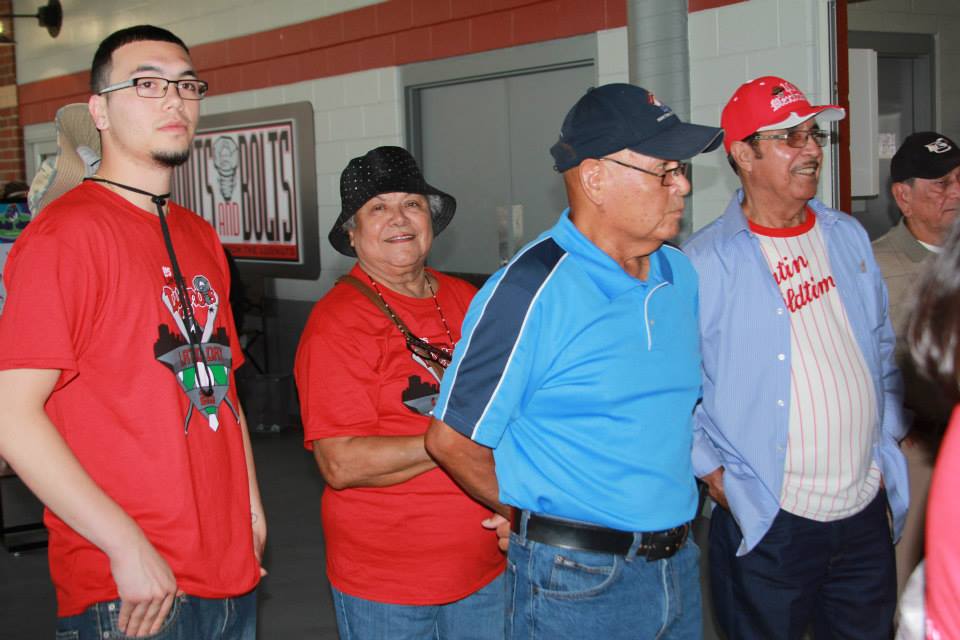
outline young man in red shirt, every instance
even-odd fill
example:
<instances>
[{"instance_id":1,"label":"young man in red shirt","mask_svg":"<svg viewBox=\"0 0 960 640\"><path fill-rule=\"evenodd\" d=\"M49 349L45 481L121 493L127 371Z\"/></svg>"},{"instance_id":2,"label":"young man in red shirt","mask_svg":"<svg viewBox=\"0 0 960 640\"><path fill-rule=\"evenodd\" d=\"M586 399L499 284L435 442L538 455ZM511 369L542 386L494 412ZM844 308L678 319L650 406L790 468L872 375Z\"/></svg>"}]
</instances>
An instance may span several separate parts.
<instances>
[{"instance_id":1,"label":"young man in red shirt","mask_svg":"<svg viewBox=\"0 0 960 640\"><path fill-rule=\"evenodd\" d=\"M6 272L9 295L0 326L0 452L46 505L51 575L58 598L58 630L77 639L132 636L247 639L255 637L255 594L266 530L245 421L236 394L233 370L243 362L229 308L229 271L214 230L199 217L168 200L173 169L188 158L206 84L196 76L186 45L171 32L151 26L136 26L116 32L102 42L92 63L90 113L101 138L103 158L97 174L55 201L25 231L11 253Z\"/></svg>"}]
</instances>

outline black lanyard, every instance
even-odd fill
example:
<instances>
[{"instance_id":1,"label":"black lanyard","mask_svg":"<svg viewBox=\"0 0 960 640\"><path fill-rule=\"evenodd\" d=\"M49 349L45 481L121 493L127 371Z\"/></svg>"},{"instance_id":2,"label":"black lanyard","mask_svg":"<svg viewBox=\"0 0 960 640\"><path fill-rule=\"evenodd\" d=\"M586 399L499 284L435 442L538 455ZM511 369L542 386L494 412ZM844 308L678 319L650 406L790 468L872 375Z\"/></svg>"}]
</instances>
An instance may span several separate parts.
<instances>
[{"instance_id":1,"label":"black lanyard","mask_svg":"<svg viewBox=\"0 0 960 640\"><path fill-rule=\"evenodd\" d=\"M173 271L175 285L180 298L189 342L194 353L194 364L198 353L204 369L204 376L197 370L197 379L201 386L201 392L208 397L214 394L212 376L202 347L200 329L194 315L191 301L188 295L186 285L174 249L169 229L164 212L164 206L169 198L171 193L156 195L135 187L123 184L99 177L94 176L83 179L95 182L104 183L142 195L148 196L156 207L160 222L161 230Z\"/></svg>"}]
</instances>

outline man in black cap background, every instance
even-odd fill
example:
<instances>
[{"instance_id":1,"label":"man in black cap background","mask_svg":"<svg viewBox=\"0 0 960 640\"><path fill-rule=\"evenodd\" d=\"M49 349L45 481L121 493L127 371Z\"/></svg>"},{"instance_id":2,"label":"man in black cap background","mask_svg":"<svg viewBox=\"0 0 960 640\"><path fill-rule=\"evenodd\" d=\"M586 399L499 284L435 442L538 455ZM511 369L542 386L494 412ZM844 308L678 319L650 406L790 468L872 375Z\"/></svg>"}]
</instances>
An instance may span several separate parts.
<instances>
[{"instance_id":1,"label":"man in black cap background","mask_svg":"<svg viewBox=\"0 0 960 640\"><path fill-rule=\"evenodd\" d=\"M908 461L910 477L910 506L902 538L896 548L898 588L901 592L910 573L922 558L926 500L937 444L949 417L949 407L938 388L916 372L905 338L910 312L910 302L914 284L927 265L928 260L938 252L956 216L960 200L960 150L951 139L937 132L916 132L907 137L891 161L891 192L903 217L890 231L873 242L875 257L888 287L890 315L896 335L896 360L904 378L905 391L904 406L913 415L910 433L900 446Z\"/></svg>"},{"instance_id":2,"label":"man in black cap background","mask_svg":"<svg viewBox=\"0 0 960 640\"><path fill-rule=\"evenodd\" d=\"M530 243L488 281L472 302L426 438L428 452L471 494L510 521L507 633L508 638L690 638L702 635L697 548L687 535L698 502L690 457L692 410L701 392L696 276L687 257L664 243L678 234L689 184L683 160L718 147L722 136L719 129L684 123L644 88L615 83L591 90L570 109L552 153L557 171L562 173L570 205L555 226Z\"/></svg>"}]
</instances>

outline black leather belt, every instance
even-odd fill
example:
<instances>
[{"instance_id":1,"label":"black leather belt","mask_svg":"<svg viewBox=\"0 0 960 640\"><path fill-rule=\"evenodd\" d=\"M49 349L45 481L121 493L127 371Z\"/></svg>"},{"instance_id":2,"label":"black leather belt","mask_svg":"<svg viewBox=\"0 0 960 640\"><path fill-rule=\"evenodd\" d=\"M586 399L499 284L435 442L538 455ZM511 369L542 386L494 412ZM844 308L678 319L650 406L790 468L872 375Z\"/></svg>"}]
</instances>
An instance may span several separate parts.
<instances>
[{"instance_id":1,"label":"black leather belt","mask_svg":"<svg viewBox=\"0 0 960 640\"><path fill-rule=\"evenodd\" d=\"M690 529L689 523L663 531L635 533L601 527L586 523L558 520L530 513L528 517L525 537L530 540L564 548L624 555L628 554L633 546L636 535L640 535L641 541L637 551L637 556L653 561L671 557L683 546ZM514 508L511 519L511 530L521 535L522 511Z\"/></svg>"}]
</instances>

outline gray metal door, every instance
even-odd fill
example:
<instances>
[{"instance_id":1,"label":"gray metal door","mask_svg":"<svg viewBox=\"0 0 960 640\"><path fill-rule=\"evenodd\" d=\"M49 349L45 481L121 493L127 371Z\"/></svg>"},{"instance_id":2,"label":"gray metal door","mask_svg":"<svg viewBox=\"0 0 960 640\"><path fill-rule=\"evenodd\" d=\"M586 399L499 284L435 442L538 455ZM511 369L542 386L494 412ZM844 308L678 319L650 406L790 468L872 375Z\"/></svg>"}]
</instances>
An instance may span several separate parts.
<instances>
[{"instance_id":1,"label":"gray metal door","mask_svg":"<svg viewBox=\"0 0 960 640\"><path fill-rule=\"evenodd\" d=\"M880 141L879 159L879 193L876 197L854 198L851 212L864 226L873 240L885 233L900 219L900 213L890 191L890 160L894 152L908 135L916 131L932 130L935 126L934 49L933 35L918 34L859 32L851 31L849 35L850 47L873 49L877 51L878 122Z\"/></svg>"},{"instance_id":2,"label":"gray metal door","mask_svg":"<svg viewBox=\"0 0 960 640\"><path fill-rule=\"evenodd\" d=\"M458 205L456 216L446 231L436 239L430 257L430 265L444 271L490 274L525 243L553 224L566 204L561 176L553 170L549 148L556 140L565 113L595 80L594 67L587 65L540 71L418 89L420 149L421 161L427 180L457 197Z\"/></svg>"}]
</instances>

